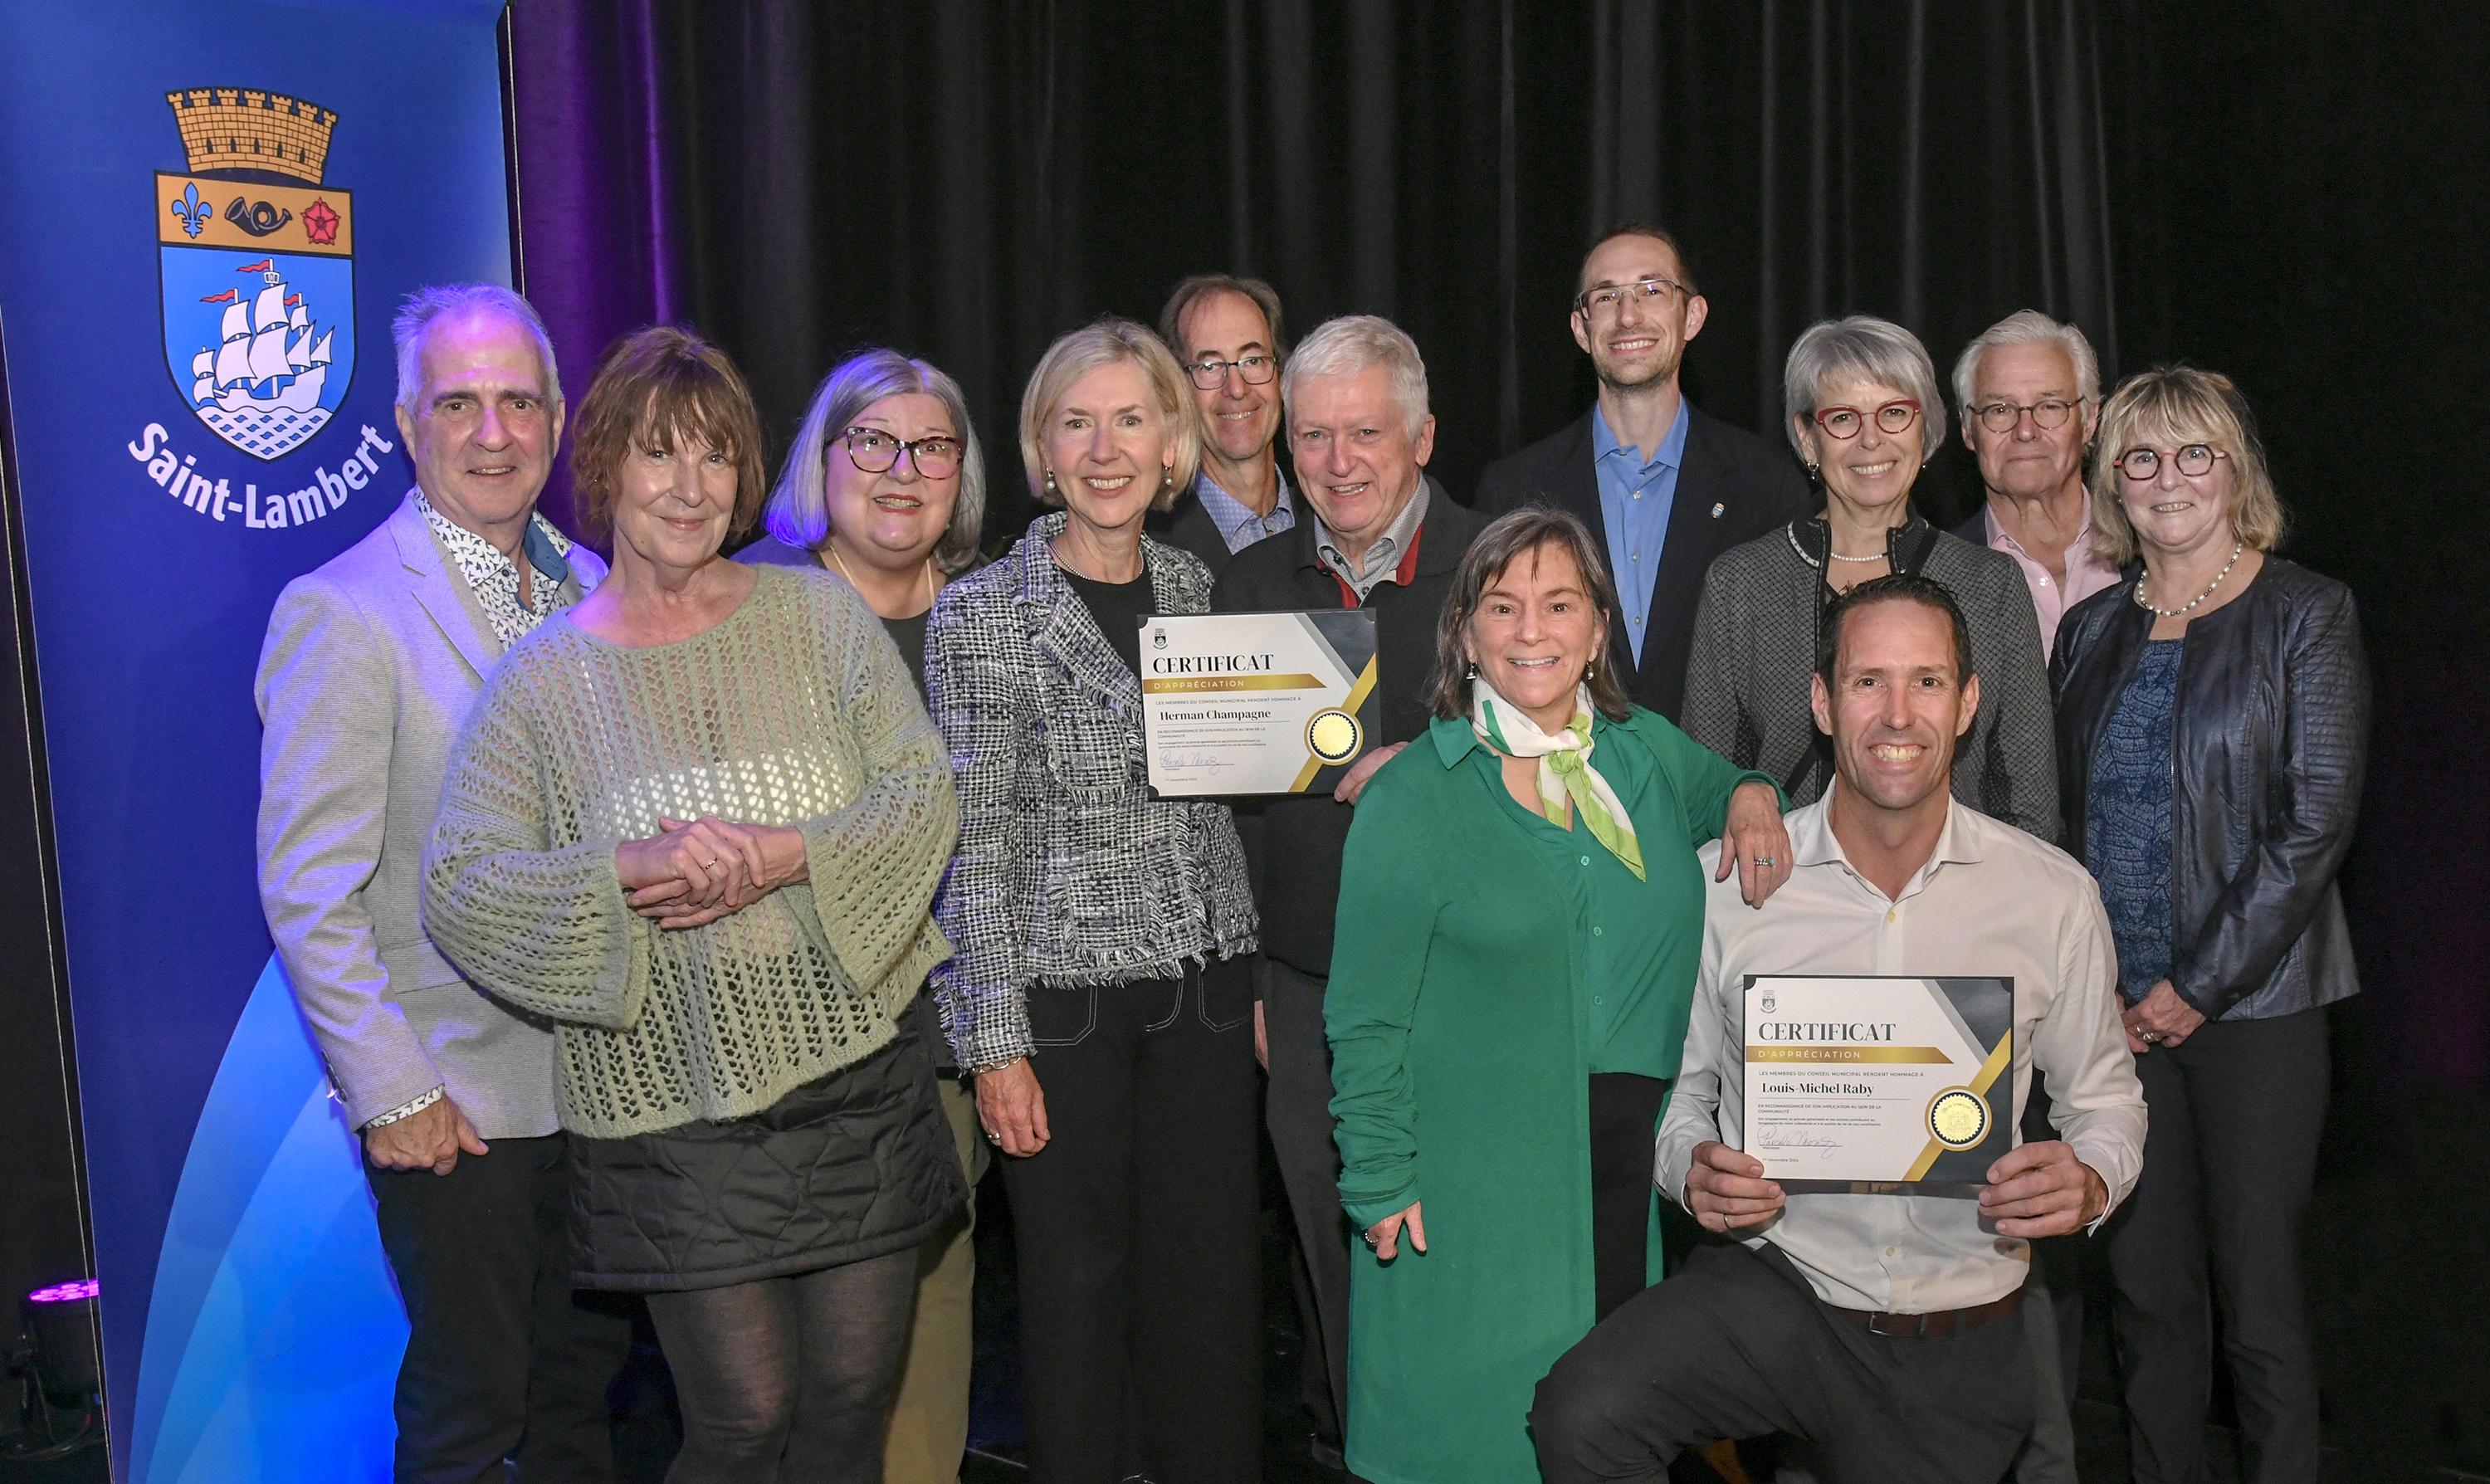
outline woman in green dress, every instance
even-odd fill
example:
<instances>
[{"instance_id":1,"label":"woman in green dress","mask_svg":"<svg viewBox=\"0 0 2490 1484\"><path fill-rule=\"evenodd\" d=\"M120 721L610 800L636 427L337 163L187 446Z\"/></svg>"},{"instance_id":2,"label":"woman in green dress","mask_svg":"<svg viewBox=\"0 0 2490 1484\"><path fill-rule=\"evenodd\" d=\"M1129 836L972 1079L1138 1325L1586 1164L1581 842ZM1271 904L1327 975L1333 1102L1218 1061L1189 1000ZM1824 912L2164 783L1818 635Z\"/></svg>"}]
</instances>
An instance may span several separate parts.
<instances>
[{"instance_id":1,"label":"woman in green dress","mask_svg":"<svg viewBox=\"0 0 2490 1484\"><path fill-rule=\"evenodd\" d=\"M1631 705L1601 664L1616 597L1593 538L1572 514L1534 507L1496 520L1470 546L1441 618L1433 728L1369 781L1346 846L1334 969L1326 999L1345 1207L1369 1248L1352 1271L1347 1466L1374 1484L1515 1484L1537 1477L1526 1419L1534 1384L1598 1319L1661 1275L1651 1171L1656 1120L1682 1049L1700 946L1704 889L1695 848L1724 834L1751 905L1787 879L1790 854L1774 784L1697 746L1663 717Z\"/></svg>"}]
</instances>

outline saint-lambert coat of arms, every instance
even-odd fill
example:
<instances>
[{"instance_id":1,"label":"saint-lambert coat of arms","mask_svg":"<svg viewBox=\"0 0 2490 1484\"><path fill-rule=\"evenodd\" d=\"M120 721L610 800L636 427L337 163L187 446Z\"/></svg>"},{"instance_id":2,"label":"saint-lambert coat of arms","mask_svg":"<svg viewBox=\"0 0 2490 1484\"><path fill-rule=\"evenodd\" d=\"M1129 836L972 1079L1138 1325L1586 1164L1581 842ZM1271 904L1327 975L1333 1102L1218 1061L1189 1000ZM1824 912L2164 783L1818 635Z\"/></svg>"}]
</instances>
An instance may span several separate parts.
<instances>
[{"instance_id":1,"label":"saint-lambert coat of arms","mask_svg":"<svg viewBox=\"0 0 2490 1484\"><path fill-rule=\"evenodd\" d=\"M163 332L168 371L198 418L231 446L263 460L278 459L323 428L346 395L354 365L352 193L322 185L336 113L300 99L260 89L209 87L168 93L187 155L188 172L156 174Z\"/></svg>"}]
</instances>

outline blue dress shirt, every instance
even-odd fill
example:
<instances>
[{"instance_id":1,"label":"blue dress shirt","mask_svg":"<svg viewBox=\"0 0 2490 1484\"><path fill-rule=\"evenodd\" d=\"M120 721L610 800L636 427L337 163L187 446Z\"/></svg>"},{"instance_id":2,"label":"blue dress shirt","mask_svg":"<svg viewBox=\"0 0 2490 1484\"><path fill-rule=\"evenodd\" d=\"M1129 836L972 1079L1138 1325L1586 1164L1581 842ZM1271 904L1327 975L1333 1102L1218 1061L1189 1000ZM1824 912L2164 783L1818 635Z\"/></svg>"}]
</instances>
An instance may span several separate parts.
<instances>
[{"instance_id":1,"label":"blue dress shirt","mask_svg":"<svg viewBox=\"0 0 2490 1484\"><path fill-rule=\"evenodd\" d=\"M1651 462L1643 463L1638 447L1621 443L1606 423L1604 415L1595 405L1592 431L1595 471L1607 535L1611 574L1619 593L1621 622L1637 665L1640 660L1658 567L1665 544L1689 429L1689 415L1682 399L1678 416Z\"/></svg>"},{"instance_id":2,"label":"blue dress shirt","mask_svg":"<svg viewBox=\"0 0 2490 1484\"><path fill-rule=\"evenodd\" d=\"M1196 476L1195 492L1232 554L1263 538L1293 528L1295 517L1285 470L1276 470L1277 492L1273 509L1268 516L1259 515L1218 484L1205 470Z\"/></svg>"}]
</instances>

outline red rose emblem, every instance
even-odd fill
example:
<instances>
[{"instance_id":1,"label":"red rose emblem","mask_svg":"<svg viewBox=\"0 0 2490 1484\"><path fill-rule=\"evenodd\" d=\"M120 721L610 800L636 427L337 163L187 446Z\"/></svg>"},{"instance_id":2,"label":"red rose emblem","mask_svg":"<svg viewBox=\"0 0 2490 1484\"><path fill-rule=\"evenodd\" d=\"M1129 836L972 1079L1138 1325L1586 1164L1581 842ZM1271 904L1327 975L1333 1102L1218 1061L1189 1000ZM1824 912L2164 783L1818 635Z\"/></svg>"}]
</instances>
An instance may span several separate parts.
<instances>
[{"instance_id":1,"label":"red rose emblem","mask_svg":"<svg viewBox=\"0 0 2490 1484\"><path fill-rule=\"evenodd\" d=\"M333 245L341 218L322 199L316 199L304 213L302 218L309 242L316 245Z\"/></svg>"}]
</instances>

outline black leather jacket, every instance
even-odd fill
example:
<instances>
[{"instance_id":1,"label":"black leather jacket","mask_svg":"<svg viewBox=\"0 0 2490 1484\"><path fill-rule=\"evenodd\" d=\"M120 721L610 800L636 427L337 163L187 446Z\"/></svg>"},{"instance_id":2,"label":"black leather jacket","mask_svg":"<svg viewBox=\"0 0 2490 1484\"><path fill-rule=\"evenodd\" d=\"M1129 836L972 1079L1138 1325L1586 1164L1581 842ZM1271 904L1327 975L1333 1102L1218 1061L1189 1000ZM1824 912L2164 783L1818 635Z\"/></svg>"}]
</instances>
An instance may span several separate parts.
<instances>
[{"instance_id":1,"label":"black leather jacket","mask_svg":"<svg viewBox=\"0 0 2490 1484\"><path fill-rule=\"evenodd\" d=\"M2356 605L2347 586L2270 555L2245 594L2186 626L2173 727L2173 987L2208 1019L2270 1018L2329 1004L2360 989L2336 877L2351 845L2366 771L2372 695ZM2095 754L2155 621L2133 601L2136 567L2123 583L2088 598L2065 615L2052 658L2065 847L2081 858L2087 850L2089 791Z\"/></svg>"}]
</instances>

